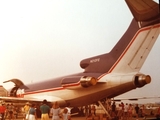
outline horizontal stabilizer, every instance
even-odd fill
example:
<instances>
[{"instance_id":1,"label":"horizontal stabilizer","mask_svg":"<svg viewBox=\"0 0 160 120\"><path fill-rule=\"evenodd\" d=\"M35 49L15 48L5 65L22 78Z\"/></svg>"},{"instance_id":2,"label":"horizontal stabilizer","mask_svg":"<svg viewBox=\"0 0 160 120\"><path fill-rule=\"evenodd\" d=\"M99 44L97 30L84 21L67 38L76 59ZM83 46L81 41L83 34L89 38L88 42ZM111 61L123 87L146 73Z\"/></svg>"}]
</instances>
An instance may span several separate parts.
<instances>
[{"instance_id":1,"label":"horizontal stabilizer","mask_svg":"<svg viewBox=\"0 0 160 120\"><path fill-rule=\"evenodd\" d=\"M149 21L159 17L160 13L159 12L159 7L158 3L157 3L152 0L126 0L126 2L133 15L137 22L138 21Z\"/></svg>"}]
</instances>

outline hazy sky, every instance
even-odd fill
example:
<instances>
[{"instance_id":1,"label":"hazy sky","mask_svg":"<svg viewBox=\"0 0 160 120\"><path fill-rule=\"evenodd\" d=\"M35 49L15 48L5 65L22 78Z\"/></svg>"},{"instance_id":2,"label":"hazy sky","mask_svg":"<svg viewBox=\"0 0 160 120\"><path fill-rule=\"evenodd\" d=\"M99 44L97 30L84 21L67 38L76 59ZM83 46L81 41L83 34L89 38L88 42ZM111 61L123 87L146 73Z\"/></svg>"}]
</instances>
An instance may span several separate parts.
<instances>
[{"instance_id":1,"label":"hazy sky","mask_svg":"<svg viewBox=\"0 0 160 120\"><path fill-rule=\"evenodd\" d=\"M81 60L90 57L109 52L123 34L129 25L132 18L132 16L124 0L29 0L25 1L21 0L15 0L13 1L0 1L0 72L0 83L6 87L10 87L10 84L3 84L3 81L15 78L21 79L25 84L32 83L64 75L66 75L84 71L80 68L79 64ZM140 89L135 90L126 95L127 97L148 96L160 96L158 91L160 91L160 63L159 65L160 57L159 53L160 41L160 37L159 37L147 59L141 71L142 73L151 75L152 81L150 84Z\"/></svg>"}]
</instances>

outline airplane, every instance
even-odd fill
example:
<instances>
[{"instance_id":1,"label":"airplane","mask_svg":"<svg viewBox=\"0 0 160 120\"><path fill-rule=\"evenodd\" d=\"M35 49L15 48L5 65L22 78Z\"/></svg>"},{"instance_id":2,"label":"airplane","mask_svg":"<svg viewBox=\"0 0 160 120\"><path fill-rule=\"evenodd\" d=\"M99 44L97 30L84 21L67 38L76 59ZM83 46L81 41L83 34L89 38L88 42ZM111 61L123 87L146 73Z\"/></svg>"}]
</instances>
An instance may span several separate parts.
<instances>
[{"instance_id":1,"label":"airplane","mask_svg":"<svg viewBox=\"0 0 160 120\"><path fill-rule=\"evenodd\" d=\"M11 101L22 101L41 102L45 99L49 102L59 101L60 106L64 106L77 107L95 103L102 100L106 98L112 98L129 91L134 89L143 87L151 82L151 76L140 72L140 70L148 55L152 48L160 33L160 19L159 4L151 0L137 0L139 1L131 0L125 0L133 16L133 18L128 28L124 34L110 52L92 57L84 59L80 62L80 67L84 70L82 72L60 77L42 81L40 82L29 84L24 84L22 80L17 79L13 79L5 81L3 83L12 82L16 85L10 90L9 96L4 97L0 97L0 100Z\"/></svg>"}]
</instances>

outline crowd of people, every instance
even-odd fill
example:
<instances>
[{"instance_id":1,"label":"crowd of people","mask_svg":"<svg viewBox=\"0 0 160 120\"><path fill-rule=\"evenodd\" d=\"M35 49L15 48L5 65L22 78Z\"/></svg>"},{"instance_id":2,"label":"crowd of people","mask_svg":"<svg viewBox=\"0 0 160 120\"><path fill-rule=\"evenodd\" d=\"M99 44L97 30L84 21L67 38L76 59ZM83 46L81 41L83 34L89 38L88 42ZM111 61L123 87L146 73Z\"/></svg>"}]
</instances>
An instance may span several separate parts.
<instances>
[{"instance_id":1,"label":"crowd of people","mask_svg":"<svg viewBox=\"0 0 160 120\"><path fill-rule=\"evenodd\" d=\"M7 119L12 120L16 120L21 112L22 115L23 114L21 117L23 116L23 119L32 120L56 120L71 120L71 112L69 108L60 108L59 103L57 102L52 103L52 105L48 105L48 104L47 100L43 100L42 104L31 104L28 102L23 106L22 107L14 105L13 103L9 103L5 104L6 103L0 103L0 120L4 120ZM109 116L105 116L106 118L110 116L113 120L132 120L133 117L137 119L140 117L145 117L146 115L145 109L146 111L146 109L144 105L132 104L125 103L125 105L123 102L116 104L115 102L108 101L103 103L104 107L108 113ZM100 117L101 114L103 118L106 113L100 114L102 113L98 112L98 105L94 104L91 105L87 105L79 108L80 111L79 112L81 116L86 116L86 120L98 120ZM160 118L160 108L159 106L155 115Z\"/></svg>"},{"instance_id":2,"label":"crowd of people","mask_svg":"<svg viewBox=\"0 0 160 120\"><path fill-rule=\"evenodd\" d=\"M132 120L134 117L134 119L136 118L138 120L138 118L144 118L144 120L147 116L151 116L158 117L156 116L160 115L160 106L159 109L156 110L154 114L152 110L151 109L150 113L147 113L147 110L145 105L141 104L133 104L125 103L125 104L122 102L116 105L115 106L115 102L114 102L109 106L108 110L112 118L114 118L118 120Z\"/></svg>"},{"instance_id":3,"label":"crowd of people","mask_svg":"<svg viewBox=\"0 0 160 120\"><path fill-rule=\"evenodd\" d=\"M22 120L39 120L37 119L44 120L71 120L71 117L69 108L60 108L58 102L54 102L51 107L50 105L49 107L47 100L43 100L42 104L34 104L36 103L31 104L28 102L23 106L17 106L12 104L14 103L7 103L9 104L1 103L0 106L0 120L4 120L7 119L12 120L16 120L21 113Z\"/></svg>"},{"instance_id":4,"label":"crowd of people","mask_svg":"<svg viewBox=\"0 0 160 120\"><path fill-rule=\"evenodd\" d=\"M50 120L50 116L52 120L60 120L62 117L62 120L69 120L71 119L69 110L67 109L69 108L65 108L61 109L59 106L59 103L58 102L54 102L52 105L52 106L51 108L48 104L47 106L47 100L43 100L42 105L41 105L37 108L35 104L32 104L31 106L28 104L27 103L24 107L25 115L25 119L30 120L37 120L35 119L40 118L42 120Z\"/></svg>"},{"instance_id":5,"label":"crowd of people","mask_svg":"<svg viewBox=\"0 0 160 120\"><path fill-rule=\"evenodd\" d=\"M136 104L122 103L124 102L118 103L117 104L113 101L114 102L109 101L108 103L108 101L103 103L104 107L108 113L108 115L103 111L105 110L101 110L100 112L99 105L90 105L84 106L81 110L82 115L86 116L86 119L89 120L98 120L102 118L106 118L114 120L129 120L136 119L138 120L138 118L144 118L148 116L153 116L159 118L160 118L160 107L156 110L155 110L154 114L152 110L148 113L145 105L140 104ZM102 109L101 106L100 108Z\"/></svg>"},{"instance_id":6,"label":"crowd of people","mask_svg":"<svg viewBox=\"0 0 160 120\"><path fill-rule=\"evenodd\" d=\"M11 102L10 104L0 103L0 120L5 120L5 118L8 118L10 120L14 118L17 118L19 110L20 109L16 106L14 106Z\"/></svg>"}]
</instances>

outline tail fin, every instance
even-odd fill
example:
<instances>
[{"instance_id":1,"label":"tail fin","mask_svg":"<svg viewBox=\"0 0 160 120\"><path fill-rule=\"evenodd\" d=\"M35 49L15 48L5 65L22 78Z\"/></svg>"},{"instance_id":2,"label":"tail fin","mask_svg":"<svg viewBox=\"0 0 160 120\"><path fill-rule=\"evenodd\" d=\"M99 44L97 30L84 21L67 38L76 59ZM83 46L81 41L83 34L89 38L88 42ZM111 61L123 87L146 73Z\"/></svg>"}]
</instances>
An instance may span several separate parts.
<instances>
[{"instance_id":1,"label":"tail fin","mask_svg":"<svg viewBox=\"0 0 160 120\"><path fill-rule=\"evenodd\" d=\"M113 72L138 72L141 68L148 55L152 48L160 33L160 20L159 5L155 2L152 0L126 0L126 2L128 5L137 23L139 27L136 32L134 36L131 38L129 43L119 58L115 68L114 67Z\"/></svg>"},{"instance_id":2,"label":"tail fin","mask_svg":"<svg viewBox=\"0 0 160 120\"><path fill-rule=\"evenodd\" d=\"M81 61L80 66L85 70L84 72L105 73L105 72L109 73L111 72L120 73L118 72L124 73L131 72L135 72L139 71L147 57L154 44L160 33L160 16L158 6L158 4L151 0L125 0L128 5L134 17L129 27L125 33L115 46L109 53L101 55L86 59Z\"/></svg>"}]
</instances>

